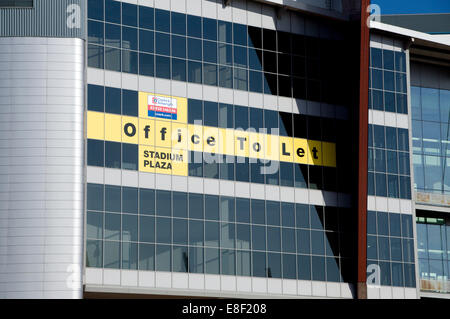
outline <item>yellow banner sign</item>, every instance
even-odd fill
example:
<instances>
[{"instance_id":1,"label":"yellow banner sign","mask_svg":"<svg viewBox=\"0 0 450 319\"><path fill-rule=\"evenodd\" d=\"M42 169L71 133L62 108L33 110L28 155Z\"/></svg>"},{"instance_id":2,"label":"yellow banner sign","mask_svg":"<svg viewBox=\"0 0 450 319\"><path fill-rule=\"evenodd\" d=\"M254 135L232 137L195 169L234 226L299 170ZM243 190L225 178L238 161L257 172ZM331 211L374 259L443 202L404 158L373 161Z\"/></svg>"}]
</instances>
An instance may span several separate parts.
<instances>
[{"instance_id":1,"label":"yellow banner sign","mask_svg":"<svg viewBox=\"0 0 450 319\"><path fill-rule=\"evenodd\" d=\"M280 136L252 130L227 129L193 124L187 124L187 99L139 92L139 117L134 117L88 111L87 118L87 138L133 144L139 145L139 171L188 176L188 151L193 151L250 158L264 160L271 160L313 165L336 167L336 147L334 143Z\"/></svg>"}]
</instances>

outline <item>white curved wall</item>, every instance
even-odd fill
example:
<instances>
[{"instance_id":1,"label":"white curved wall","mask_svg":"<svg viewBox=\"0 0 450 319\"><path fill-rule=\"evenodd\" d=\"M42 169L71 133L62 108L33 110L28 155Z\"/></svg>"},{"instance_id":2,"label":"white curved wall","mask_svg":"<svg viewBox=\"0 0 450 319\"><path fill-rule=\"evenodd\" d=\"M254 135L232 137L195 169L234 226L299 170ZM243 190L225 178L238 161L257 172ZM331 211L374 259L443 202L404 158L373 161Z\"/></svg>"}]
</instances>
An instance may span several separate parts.
<instances>
[{"instance_id":1,"label":"white curved wall","mask_svg":"<svg viewBox=\"0 0 450 319\"><path fill-rule=\"evenodd\" d=\"M0 38L0 298L82 298L83 230L83 176L84 154L83 127L84 95L84 41L79 39L45 38Z\"/></svg>"}]
</instances>

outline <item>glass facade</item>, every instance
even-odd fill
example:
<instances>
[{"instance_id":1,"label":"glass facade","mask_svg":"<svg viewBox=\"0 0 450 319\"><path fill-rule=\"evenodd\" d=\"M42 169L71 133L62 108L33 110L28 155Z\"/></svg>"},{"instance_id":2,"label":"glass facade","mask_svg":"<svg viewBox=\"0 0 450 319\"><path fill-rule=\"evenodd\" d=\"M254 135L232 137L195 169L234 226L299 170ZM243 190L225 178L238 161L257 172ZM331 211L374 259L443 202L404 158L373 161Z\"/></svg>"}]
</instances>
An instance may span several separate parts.
<instances>
[{"instance_id":1,"label":"glass facade","mask_svg":"<svg viewBox=\"0 0 450 319\"><path fill-rule=\"evenodd\" d=\"M450 219L444 215L431 214L425 211L417 211L417 245L419 264L420 287L422 291L445 293L450 293Z\"/></svg>"},{"instance_id":2,"label":"glass facade","mask_svg":"<svg viewBox=\"0 0 450 319\"><path fill-rule=\"evenodd\" d=\"M331 118L324 118L256 108L198 100L188 99L188 124L198 124L200 120L205 126L212 127L249 130L253 129L257 132L265 132L276 135L337 143L337 168L293 163L289 162L267 161L247 158L206 153L190 152L188 174L190 176L274 185L335 191L346 193L350 193L350 183L348 178L349 164L348 158L351 146L348 142L349 130L348 121ZM107 141L88 139L87 144L87 165L92 166L134 170L138 170L138 145ZM138 92L134 91L88 84L88 110L111 114L120 114L130 116L137 116L138 110ZM280 168L271 174L261 174L261 168L271 166ZM198 158L203 159L203 163L193 160Z\"/></svg>"},{"instance_id":3,"label":"glass facade","mask_svg":"<svg viewBox=\"0 0 450 319\"><path fill-rule=\"evenodd\" d=\"M408 114L407 105L407 86L406 63L406 54L402 51L394 51L372 47L370 53L369 100L369 109L390 112L394 112L404 114Z\"/></svg>"},{"instance_id":4,"label":"glass facade","mask_svg":"<svg viewBox=\"0 0 450 319\"><path fill-rule=\"evenodd\" d=\"M352 234L354 225L349 209L317 206L284 202L220 196L98 184L87 184L87 239L86 266L120 269L149 270L263 277L340 282L349 282L353 272L351 260L353 253Z\"/></svg>"},{"instance_id":5,"label":"glass facade","mask_svg":"<svg viewBox=\"0 0 450 319\"><path fill-rule=\"evenodd\" d=\"M342 46L342 40L325 39L260 28L197 16L189 15L109 0L88 0L88 66L90 67L154 77L247 91L343 105L349 105L349 95L340 93L346 90L345 84L339 77L348 71L345 69L348 58L344 51L334 49ZM339 26L331 26L336 30Z\"/></svg>"},{"instance_id":6,"label":"glass facade","mask_svg":"<svg viewBox=\"0 0 450 319\"><path fill-rule=\"evenodd\" d=\"M450 137L449 133L450 123L450 91L446 90L422 87L411 87L412 118L413 152L414 180L414 186L417 191L422 192L450 195Z\"/></svg>"},{"instance_id":7,"label":"glass facade","mask_svg":"<svg viewBox=\"0 0 450 319\"><path fill-rule=\"evenodd\" d=\"M372 211L368 211L367 220L367 265L375 265L379 266L380 274L380 284L385 286L406 287L416 287L415 259L414 254L414 245L413 224L412 215Z\"/></svg>"},{"instance_id":8,"label":"glass facade","mask_svg":"<svg viewBox=\"0 0 450 319\"><path fill-rule=\"evenodd\" d=\"M409 143L408 130L406 129L369 124L368 173L368 195L394 198L411 199L411 189Z\"/></svg>"}]
</instances>

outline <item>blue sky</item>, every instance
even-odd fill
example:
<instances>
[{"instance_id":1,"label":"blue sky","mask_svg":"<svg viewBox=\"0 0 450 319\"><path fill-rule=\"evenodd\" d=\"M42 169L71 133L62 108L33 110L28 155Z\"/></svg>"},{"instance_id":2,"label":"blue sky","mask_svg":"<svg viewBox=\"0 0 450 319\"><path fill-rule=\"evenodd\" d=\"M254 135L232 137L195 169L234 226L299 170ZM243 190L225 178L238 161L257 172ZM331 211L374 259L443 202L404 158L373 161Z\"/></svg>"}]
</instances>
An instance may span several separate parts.
<instances>
[{"instance_id":1,"label":"blue sky","mask_svg":"<svg viewBox=\"0 0 450 319\"><path fill-rule=\"evenodd\" d=\"M428 13L450 13L450 0L372 0L371 3L374 4L378 4L381 8L381 14L405 14Z\"/></svg>"}]
</instances>

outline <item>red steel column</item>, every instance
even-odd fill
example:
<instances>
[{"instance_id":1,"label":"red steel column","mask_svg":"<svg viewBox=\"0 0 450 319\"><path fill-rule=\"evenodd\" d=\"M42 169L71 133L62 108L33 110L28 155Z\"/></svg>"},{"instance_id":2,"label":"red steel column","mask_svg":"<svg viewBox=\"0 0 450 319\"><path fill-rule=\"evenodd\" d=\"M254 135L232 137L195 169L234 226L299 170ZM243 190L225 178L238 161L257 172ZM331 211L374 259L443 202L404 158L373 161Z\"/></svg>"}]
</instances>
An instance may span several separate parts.
<instances>
[{"instance_id":1,"label":"red steel column","mask_svg":"<svg viewBox=\"0 0 450 319\"><path fill-rule=\"evenodd\" d=\"M358 158L359 162L358 169L358 199L357 203L358 217L358 246L357 289L357 299L367 299L366 271L367 227L367 185L368 163L368 98L369 54L369 27L367 23L369 15L367 9L370 4L370 0L361 0L361 21L360 44L360 67L359 122L359 151Z\"/></svg>"}]
</instances>

